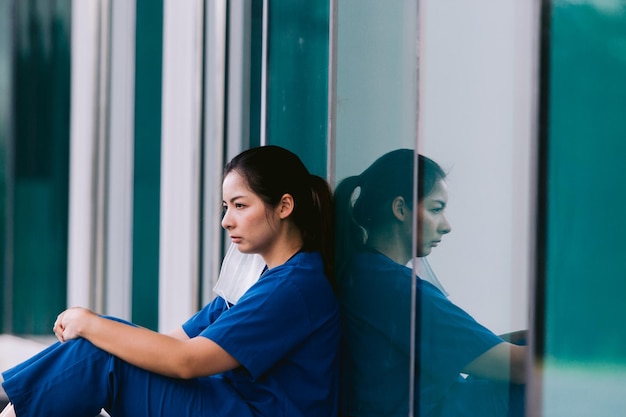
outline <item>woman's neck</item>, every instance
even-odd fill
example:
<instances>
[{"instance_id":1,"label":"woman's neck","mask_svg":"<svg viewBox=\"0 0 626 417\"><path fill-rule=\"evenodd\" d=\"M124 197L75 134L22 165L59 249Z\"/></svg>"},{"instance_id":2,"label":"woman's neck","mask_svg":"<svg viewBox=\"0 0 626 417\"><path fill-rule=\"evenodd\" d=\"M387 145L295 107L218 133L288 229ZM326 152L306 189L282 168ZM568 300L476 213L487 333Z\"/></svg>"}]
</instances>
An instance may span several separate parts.
<instances>
[{"instance_id":1,"label":"woman's neck","mask_svg":"<svg viewBox=\"0 0 626 417\"><path fill-rule=\"evenodd\" d=\"M392 260L404 266L411 258L411 249L395 235L388 236L377 234L370 237L367 242L367 246L378 251Z\"/></svg>"},{"instance_id":2,"label":"woman's neck","mask_svg":"<svg viewBox=\"0 0 626 417\"><path fill-rule=\"evenodd\" d=\"M266 263L269 270L286 262L298 252L302 249L304 242L301 234L298 229L292 228L288 228L282 238L277 240L271 250L266 253L261 255Z\"/></svg>"}]
</instances>

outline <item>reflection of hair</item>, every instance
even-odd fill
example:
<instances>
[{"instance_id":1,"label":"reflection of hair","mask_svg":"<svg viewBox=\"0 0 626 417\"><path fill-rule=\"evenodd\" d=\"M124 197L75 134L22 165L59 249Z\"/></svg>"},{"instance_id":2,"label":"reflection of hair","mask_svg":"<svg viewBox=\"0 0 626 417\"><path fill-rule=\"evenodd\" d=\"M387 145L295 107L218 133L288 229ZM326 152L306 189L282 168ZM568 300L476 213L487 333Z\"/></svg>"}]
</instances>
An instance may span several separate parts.
<instances>
[{"instance_id":1,"label":"reflection of hair","mask_svg":"<svg viewBox=\"0 0 626 417\"><path fill-rule=\"evenodd\" d=\"M379 158L369 167L359 175L346 178L338 185L335 191L337 234L337 261L347 260L352 253L364 247L367 231L383 225L392 218L391 203L396 197L401 196L410 207L413 203L415 152L409 149L398 149L387 153ZM418 203L432 191L438 180L445 179L446 175L442 168L434 161L422 155L418 155L417 176L418 180L417 191L417 197Z\"/></svg>"},{"instance_id":2,"label":"reflection of hair","mask_svg":"<svg viewBox=\"0 0 626 417\"><path fill-rule=\"evenodd\" d=\"M224 178L230 171L235 171L244 177L250 189L264 201L267 206L273 208L277 206L284 194L289 194L293 197L295 204L291 219L301 232L303 237L303 251L321 251L327 275L331 278L334 241L332 234L333 222L332 194L328 184L324 179L309 172L297 155L283 148L276 146L262 146L245 151L236 156L224 168Z\"/></svg>"}]
</instances>

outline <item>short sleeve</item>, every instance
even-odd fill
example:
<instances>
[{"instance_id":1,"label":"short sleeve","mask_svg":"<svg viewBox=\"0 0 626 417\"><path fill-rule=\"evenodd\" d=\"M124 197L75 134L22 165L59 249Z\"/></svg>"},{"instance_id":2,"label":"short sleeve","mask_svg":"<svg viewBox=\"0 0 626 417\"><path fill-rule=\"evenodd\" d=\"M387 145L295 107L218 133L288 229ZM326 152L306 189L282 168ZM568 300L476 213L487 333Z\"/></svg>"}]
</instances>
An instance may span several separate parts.
<instances>
[{"instance_id":1,"label":"short sleeve","mask_svg":"<svg viewBox=\"0 0 626 417\"><path fill-rule=\"evenodd\" d=\"M217 297L198 312L182 325L184 332L191 338L196 337L218 318L227 307L226 302L221 297Z\"/></svg>"},{"instance_id":2,"label":"short sleeve","mask_svg":"<svg viewBox=\"0 0 626 417\"><path fill-rule=\"evenodd\" d=\"M422 287L418 327L420 340L420 368L422 377L453 381L466 365L491 348L502 342L501 338L477 322L466 312L451 302L440 292L428 282L420 281Z\"/></svg>"},{"instance_id":3,"label":"short sleeve","mask_svg":"<svg viewBox=\"0 0 626 417\"><path fill-rule=\"evenodd\" d=\"M311 335L321 318L312 316L312 310L318 311L329 310L322 308L309 308L318 300L329 299L316 292L316 286L302 284L308 280L302 278L302 271L298 272L298 279L293 279L290 268L281 268L282 271L270 272L248 290L238 303L227 310L210 326L199 334L210 339L219 345L235 358L256 379L273 366Z\"/></svg>"}]
</instances>

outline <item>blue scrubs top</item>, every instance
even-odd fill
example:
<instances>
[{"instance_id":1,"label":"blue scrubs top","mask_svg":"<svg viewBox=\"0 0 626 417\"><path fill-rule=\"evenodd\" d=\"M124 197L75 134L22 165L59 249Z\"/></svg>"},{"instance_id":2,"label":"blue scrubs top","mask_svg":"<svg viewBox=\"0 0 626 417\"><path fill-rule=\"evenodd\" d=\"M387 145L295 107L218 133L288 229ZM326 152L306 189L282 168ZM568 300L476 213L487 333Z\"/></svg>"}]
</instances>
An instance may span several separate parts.
<instances>
[{"instance_id":1,"label":"blue scrubs top","mask_svg":"<svg viewBox=\"0 0 626 417\"><path fill-rule=\"evenodd\" d=\"M217 297L182 326L189 337L203 336L215 342L238 360L242 366L221 375L259 415L302 417L336 416L338 407L339 338L340 334L339 307L329 282L323 272L323 262L318 252L300 252L284 264L269 270L240 298L236 305L229 306L223 298Z\"/></svg>"},{"instance_id":2,"label":"blue scrubs top","mask_svg":"<svg viewBox=\"0 0 626 417\"><path fill-rule=\"evenodd\" d=\"M408 416L411 372L415 375L415 394L414 413L423 417L446 416L507 416L509 397L509 385L482 380L463 379L460 372L467 364L503 340L478 323L464 311L452 303L433 285L414 276L412 270L377 252L358 253L354 258L347 275L338 277L344 329L342 365L342 409L346 416ZM412 328L415 332L415 371L412 371L410 360ZM412 324L412 284L415 285L417 316Z\"/></svg>"}]
</instances>

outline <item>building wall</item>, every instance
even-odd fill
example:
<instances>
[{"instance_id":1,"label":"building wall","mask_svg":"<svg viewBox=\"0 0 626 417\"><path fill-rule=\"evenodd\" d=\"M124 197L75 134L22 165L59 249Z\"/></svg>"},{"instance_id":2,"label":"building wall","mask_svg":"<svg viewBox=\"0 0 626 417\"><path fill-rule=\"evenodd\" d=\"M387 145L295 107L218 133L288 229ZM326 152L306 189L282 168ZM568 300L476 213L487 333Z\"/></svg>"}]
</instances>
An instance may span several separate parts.
<instances>
[{"instance_id":1,"label":"building wall","mask_svg":"<svg viewBox=\"0 0 626 417\"><path fill-rule=\"evenodd\" d=\"M66 2L25 2L2 0L0 8L0 90L0 249L2 253L0 284L2 332L48 334L57 313L67 305L82 304L107 314L118 315L154 329L170 330L211 298L223 250L223 235L219 226L220 176L224 161L242 149L259 144L278 144L296 151L314 173L325 175L333 186L345 177L359 173L383 152L400 147L412 148L437 160L448 172L452 232L428 259L435 273L456 302L497 334L527 328L531 329L530 416L614 415L625 407L622 398L626 337L619 320L624 314L620 296L624 291L623 240L623 137L624 9L601 0L537 2L473 2L471 6L449 1L352 0L338 1L206 1Z\"/></svg>"}]
</instances>

